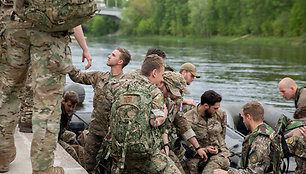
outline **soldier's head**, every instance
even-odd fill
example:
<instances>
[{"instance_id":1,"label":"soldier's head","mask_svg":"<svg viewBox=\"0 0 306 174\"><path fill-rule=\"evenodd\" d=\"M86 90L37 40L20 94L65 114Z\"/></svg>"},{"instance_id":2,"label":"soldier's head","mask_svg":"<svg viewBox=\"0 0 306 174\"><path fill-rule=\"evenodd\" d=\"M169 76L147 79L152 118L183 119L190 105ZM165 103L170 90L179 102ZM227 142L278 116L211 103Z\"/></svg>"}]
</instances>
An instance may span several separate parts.
<instances>
[{"instance_id":1,"label":"soldier's head","mask_svg":"<svg viewBox=\"0 0 306 174\"><path fill-rule=\"evenodd\" d=\"M108 57L107 65L111 67L116 66L121 66L123 68L129 63L131 59L131 55L130 55L129 51L123 48L118 47L118 48L115 49Z\"/></svg>"},{"instance_id":2,"label":"soldier's head","mask_svg":"<svg viewBox=\"0 0 306 174\"><path fill-rule=\"evenodd\" d=\"M159 86L162 84L163 80L164 68L165 66L163 58L155 54L147 56L146 57L141 68L141 74L147 77L150 81L158 86Z\"/></svg>"},{"instance_id":3,"label":"soldier's head","mask_svg":"<svg viewBox=\"0 0 306 174\"><path fill-rule=\"evenodd\" d=\"M196 68L193 64L189 63L184 63L180 68L180 72L183 76L185 79L187 83L187 85L189 85L194 81L194 77L200 78L200 75L197 73Z\"/></svg>"},{"instance_id":4,"label":"soldier's head","mask_svg":"<svg viewBox=\"0 0 306 174\"><path fill-rule=\"evenodd\" d=\"M203 107L203 112L205 112L205 116L211 117L211 116L217 112L220 107L220 102L221 104L222 99L221 95L216 92L212 90L208 90L203 93L201 97L201 107Z\"/></svg>"},{"instance_id":5,"label":"soldier's head","mask_svg":"<svg viewBox=\"0 0 306 174\"><path fill-rule=\"evenodd\" d=\"M264 119L264 109L262 105L258 102L254 101L250 101L252 102L249 102L242 107L241 116L245 125L248 130L253 131L256 127L253 126L254 123L262 123Z\"/></svg>"},{"instance_id":6,"label":"soldier's head","mask_svg":"<svg viewBox=\"0 0 306 174\"><path fill-rule=\"evenodd\" d=\"M295 81L292 79L288 77L287 77L283 79L279 82L278 86L280 93L280 94L284 99L289 100L293 99L294 100L296 96L294 95L296 95L296 91L298 87Z\"/></svg>"},{"instance_id":7,"label":"soldier's head","mask_svg":"<svg viewBox=\"0 0 306 174\"><path fill-rule=\"evenodd\" d=\"M182 75L181 74L169 71L166 71L163 77L164 81L163 85L161 85L160 89L161 89L163 93L165 98L169 97L173 100L175 100L183 97L183 93L189 93L189 92L186 88L186 82Z\"/></svg>"},{"instance_id":8,"label":"soldier's head","mask_svg":"<svg viewBox=\"0 0 306 174\"><path fill-rule=\"evenodd\" d=\"M65 111L68 115L72 115L76 106L78 103L79 102L78 95L75 91L66 91L63 98L62 103L64 107Z\"/></svg>"},{"instance_id":9,"label":"soldier's head","mask_svg":"<svg viewBox=\"0 0 306 174\"><path fill-rule=\"evenodd\" d=\"M303 105L297 108L295 112L293 117L296 119L306 119L306 104Z\"/></svg>"},{"instance_id":10,"label":"soldier's head","mask_svg":"<svg viewBox=\"0 0 306 174\"><path fill-rule=\"evenodd\" d=\"M161 58L166 59L166 54L161 50L157 48L152 48L148 49L148 50L146 54L146 56L154 54L156 54L161 57Z\"/></svg>"}]
</instances>

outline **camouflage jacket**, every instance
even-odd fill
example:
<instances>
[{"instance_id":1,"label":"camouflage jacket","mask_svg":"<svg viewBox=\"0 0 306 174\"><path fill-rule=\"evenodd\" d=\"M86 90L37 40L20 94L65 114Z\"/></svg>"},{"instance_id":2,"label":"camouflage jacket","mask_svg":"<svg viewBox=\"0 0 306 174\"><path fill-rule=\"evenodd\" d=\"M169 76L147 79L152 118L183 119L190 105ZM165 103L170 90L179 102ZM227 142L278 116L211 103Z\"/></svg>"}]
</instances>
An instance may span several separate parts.
<instances>
[{"instance_id":1,"label":"camouflage jacket","mask_svg":"<svg viewBox=\"0 0 306 174\"><path fill-rule=\"evenodd\" d=\"M127 79L133 79L138 78L141 74L141 70L139 69L135 69L137 70L130 71L124 74L122 78Z\"/></svg>"},{"instance_id":2,"label":"camouflage jacket","mask_svg":"<svg viewBox=\"0 0 306 174\"><path fill-rule=\"evenodd\" d=\"M296 136L288 138L287 137L286 141L289 151L292 155L293 153L295 157L295 159L297 166L295 170L295 173L297 174L301 174L305 172L306 170L306 143L304 140L303 136Z\"/></svg>"},{"instance_id":3,"label":"camouflage jacket","mask_svg":"<svg viewBox=\"0 0 306 174\"><path fill-rule=\"evenodd\" d=\"M220 154L226 158L230 156L230 153L227 147L225 142L226 128L226 113L223 111L219 109L219 111L214 114L211 118L203 116L200 116L197 111L197 107L196 107L184 114L190 124L192 129L194 130L197 137L197 139L199 143L202 147L211 146L217 146L219 150L223 151Z\"/></svg>"},{"instance_id":4,"label":"camouflage jacket","mask_svg":"<svg viewBox=\"0 0 306 174\"><path fill-rule=\"evenodd\" d=\"M91 116L90 129L94 133L101 136L105 136L108 130L108 127L109 123L108 121L109 113L105 111L110 107L108 102L105 98L104 89L105 85L109 82L110 78L110 72L102 72L98 71L86 72L81 72L81 70L74 67L72 71L69 74L70 78L75 82L83 84L92 85L93 89L94 89L93 108L94 108ZM114 78L118 79L123 75L122 71L118 76Z\"/></svg>"},{"instance_id":5,"label":"camouflage jacket","mask_svg":"<svg viewBox=\"0 0 306 174\"><path fill-rule=\"evenodd\" d=\"M297 108L305 104L306 104L306 88L304 87L300 87L302 88L298 88L296 93L295 106Z\"/></svg>"},{"instance_id":6,"label":"camouflage jacket","mask_svg":"<svg viewBox=\"0 0 306 174\"><path fill-rule=\"evenodd\" d=\"M178 136L184 140L186 141L192 137L196 136L195 135L195 134L183 113L183 103L182 99L178 99L175 101L174 101L169 98L165 99L165 101L168 110L168 114L167 119L163 127L165 129L169 132L169 137L171 142L174 143Z\"/></svg>"},{"instance_id":7,"label":"camouflage jacket","mask_svg":"<svg viewBox=\"0 0 306 174\"><path fill-rule=\"evenodd\" d=\"M231 174L236 173L242 174L251 173L268 173L273 170L272 169L273 164L272 163L273 153L271 149L271 141L269 137L269 136L273 131L273 129L268 125L264 123L255 128L255 129L252 133L245 137L242 147L242 166L244 166L244 169L235 170L231 170L227 173Z\"/></svg>"}]
</instances>

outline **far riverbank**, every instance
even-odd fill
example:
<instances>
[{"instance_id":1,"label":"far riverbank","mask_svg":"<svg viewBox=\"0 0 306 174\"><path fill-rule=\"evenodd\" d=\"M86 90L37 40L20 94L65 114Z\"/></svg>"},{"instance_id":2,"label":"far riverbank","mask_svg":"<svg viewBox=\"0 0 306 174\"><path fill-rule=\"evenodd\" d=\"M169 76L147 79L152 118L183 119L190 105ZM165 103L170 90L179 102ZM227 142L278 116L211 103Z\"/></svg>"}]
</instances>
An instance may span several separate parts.
<instances>
[{"instance_id":1,"label":"far riverbank","mask_svg":"<svg viewBox=\"0 0 306 174\"><path fill-rule=\"evenodd\" d=\"M112 39L110 38L119 39L126 39L139 40L164 41L179 42L177 43L184 42L202 42L223 43L237 44L258 45L263 45L284 46L305 47L306 47L306 37L259 37L250 35L238 36L215 36L207 38L197 37L185 37L163 36L132 36L114 35L98 37L93 37L95 36L88 35L88 39L95 40L101 38L105 39L107 38Z\"/></svg>"}]
</instances>

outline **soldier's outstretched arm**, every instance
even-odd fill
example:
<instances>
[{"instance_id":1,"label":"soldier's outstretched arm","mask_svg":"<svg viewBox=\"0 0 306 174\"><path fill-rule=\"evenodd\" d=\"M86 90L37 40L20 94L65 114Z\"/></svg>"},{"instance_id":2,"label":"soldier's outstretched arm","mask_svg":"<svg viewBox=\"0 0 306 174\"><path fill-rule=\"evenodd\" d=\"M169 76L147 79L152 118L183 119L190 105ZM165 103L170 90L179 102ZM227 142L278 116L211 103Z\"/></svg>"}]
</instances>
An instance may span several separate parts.
<instances>
[{"instance_id":1,"label":"soldier's outstretched arm","mask_svg":"<svg viewBox=\"0 0 306 174\"><path fill-rule=\"evenodd\" d=\"M74 35L78 43L82 49L83 51L82 57L82 61L83 63L86 57L88 63L85 68L85 69L89 69L87 68L91 67L92 63L92 59L88 49L86 41L84 35L81 25L80 25L74 28Z\"/></svg>"}]
</instances>

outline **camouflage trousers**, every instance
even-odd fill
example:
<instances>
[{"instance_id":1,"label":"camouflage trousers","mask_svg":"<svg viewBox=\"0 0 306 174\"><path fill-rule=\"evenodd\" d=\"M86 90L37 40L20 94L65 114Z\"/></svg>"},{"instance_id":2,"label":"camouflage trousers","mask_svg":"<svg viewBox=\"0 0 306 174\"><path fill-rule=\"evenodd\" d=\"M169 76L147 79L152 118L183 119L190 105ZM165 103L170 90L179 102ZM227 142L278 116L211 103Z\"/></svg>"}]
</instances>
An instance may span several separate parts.
<instances>
[{"instance_id":1,"label":"camouflage trousers","mask_svg":"<svg viewBox=\"0 0 306 174\"><path fill-rule=\"evenodd\" d=\"M23 88L23 92L21 98L21 102L19 115L20 115L19 127L21 132L32 132L32 123L33 105L34 105L33 98L32 77L31 79L32 69L30 65L27 75L27 77L25 85Z\"/></svg>"},{"instance_id":2,"label":"camouflage trousers","mask_svg":"<svg viewBox=\"0 0 306 174\"><path fill-rule=\"evenodd\" d=\"M85 145L85 149L84 147L85 152L84 156L85 160L85 169L86 169L88 173L92 173L94 169L97 164L96 157L100 149L103 142L104 137L97 135L92 131L91 126L89 129L89 132L86 138Z\"/></svg>"},{"instance_id":3,"label":"camouflage trousers","mask_svg":"<svg viewBox=\"0 0 306 174\"><path fill-rule=\"evenodd\" d=\"M166 155L158 150L153 154L153 155L147 158L143 159L130 159L126 158L125 163L125 168L123 172L122 173L139 173L160 174L179 174L181 173L172 160ZM116 164L114 160L113 159L112 172L113 174L117 174L118 172Z\"/></svg>"},{"instance_id":4,"label":"camouflage trousers","mask_svg":"<svg viewBox=\"0 0 306 174\"><path fill-rule=\"evenodd\" d=\"M71 53L68 44L69 39L60 33L49 33L41 32L31 28L32 24L25 23L14 21L7 21L7 28L4 32L4 36L6 44L6 50L4 54L1 58L0 71L0 146L0 154L1 158L10 157L15 149L14 140L14 132L18 119L18 114L20 103L20 92L25 83L26 75L31 61L33 68L33 99L34 103L32 123L33 137L31 148L31 153L32 169L36 171L45 170L54 164L54 155L53 151L55 150L58 137L60 117L61 113L61 102L65 80L65 74L68 66L71 67Z\"/></svg>"},{"instance_id":5,"label":"camouflage trousers","mask_svg":"<svg viewBox=\"0 0 306 174\"><path fill-rule=\"evenodd\" d=\"M220 153L216 155L210 157L204 169L201 173L203 174L212 174L214 169L220 169L227 170L230 165L230 163L229 159L225 157L221 154ZM197 174L201 172L198 171L198 167L199 161L202 159L198 158L191 158L186 161L186 165L190 174Z\"/></svg>"}]
</instances>

